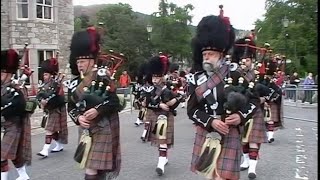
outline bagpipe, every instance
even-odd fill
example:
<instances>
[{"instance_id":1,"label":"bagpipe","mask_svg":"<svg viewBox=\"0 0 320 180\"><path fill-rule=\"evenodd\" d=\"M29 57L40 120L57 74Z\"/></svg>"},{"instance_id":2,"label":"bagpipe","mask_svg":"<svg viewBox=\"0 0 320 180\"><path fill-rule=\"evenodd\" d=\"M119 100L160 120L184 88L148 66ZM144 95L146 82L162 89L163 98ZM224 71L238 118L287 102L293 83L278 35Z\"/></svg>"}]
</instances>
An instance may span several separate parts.
<instances>
[{"instance_id":1,"label":"bagpipe","mask_svg":"<svg viewBox=\"0 0 320 180\"><path fill-rule=\"evenodd\" d=\"M76 105L79 112L82 113L89 109L94 108L98 108L108 103L113 103L109 93L116 93L116 89L115 80L114 76L117 70L124 62L125 58L122 53L116 53L112 50L110 50L109 53L101 53L97 57L96 62L93 69L88 75L84 76L84 72L80 72L81 83L77 87L75 91L75 100L77 101ZM123 98L119 98L120 102L119 107L119 112L126 106L126 102ZM66 81L65 84L67 87L70 82Z\"/></svg>"},{"instance_id":2,"label":"bagpipe","mask_svg":"<svg viewBox=\"0 0 320 180\"><path fill-rule=\"evenodd\" d=\"M60 72L56 75L52 75L52 80L49 82L42 84L37 93L36 98L39 103L43 100L47 101L47 103L45 107L44 108L49 110L57 108L65 104L65 100L64 95L62 90L63 86L63 82L65 75ZM57 50L56 54L56 58L55 59L51 59L52 62L49 63L54 63L56 66L58 63L59 52Z\"/></svg>"},{"instance_id":3,"label":"bagpipe","mask_svg":"<svg viewBox=\"0 0 320 180\"><path fill-rule=\"evenodd\" d=\"M148 105L152 108L153 107L158 107L156 106L160 103L166 103L175 98L177 99L177 101L174 105L170 106L169 107L170 110L169 111L173 113L174 116L178 115L175 109L177 108L183 97L181 94L173 92L170 88L165 85L163 88L151 85L146 85L142 87L141 96L139 100L141 102L145 100L147 105Z\"/></svg>"}]
</instances>

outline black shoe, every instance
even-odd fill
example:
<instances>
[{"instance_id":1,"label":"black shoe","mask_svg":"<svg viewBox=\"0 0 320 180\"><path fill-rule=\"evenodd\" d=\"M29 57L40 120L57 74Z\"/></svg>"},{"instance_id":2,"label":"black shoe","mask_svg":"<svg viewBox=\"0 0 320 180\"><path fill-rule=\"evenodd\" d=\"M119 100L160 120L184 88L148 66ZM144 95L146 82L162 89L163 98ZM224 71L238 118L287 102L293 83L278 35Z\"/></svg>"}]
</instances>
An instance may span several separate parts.
<instances>
[{"instance_id":1,"label":"black shoe","mask_svg":"<svg viewBox=\"0 0 320 180\"><path fill-rule=\"evenodd\" d=\"M51 154L52 153L62 152L63 150L63 148L57 151L55 150L51 150Z\"/></svg>"},{"instance_id":2,"label":"black shoe","mask_svg":"<svg viewBox=\"0 0 320 180\"><path fill-rule=\"evenodd\" d=\"M39 152L39 153L36 154L41 157L43 158L41 159L44 159L48 157L49 156L44 155Z\"/></svg>"},{"instance_id":3,"label":"black shoe","mask_svg":"<svg viewBox=\"0 0 320 180\"><path fill-rule=\"evenodd\" d=\"M156 170L156 171L160 177L161 176L163 175L163 170L162 169L157 167Z\"/></svg>"},{"instance_id":4,"label":"black shoe","mask_svg":"<svg viewBox=\"0 0 320 180\"><path fill-rule=\"evenodd\" d=\"M249 173L248 176L249 179L255 179L256 178L256 174L254 173Z\"/></svg>"},{"instance_id":5,"label":"black shoe","mask_svg":"<svg viewBox=\"0 0 320 180\"><path fill-rule=\"evenodd\" d=\"M240 167L240 171L244 171L248 169L250 167Z\"/></svg>"},{"instance_id":6,"label":"black shoe","mask_svg":"<svg viewBox=\"0 0 320 180\"><path fill-rule=\"evenodd\" d=\"M267 141L270 143L274 142L274 138L271 138L271 139Z\"/></svg>"}]
</instances>

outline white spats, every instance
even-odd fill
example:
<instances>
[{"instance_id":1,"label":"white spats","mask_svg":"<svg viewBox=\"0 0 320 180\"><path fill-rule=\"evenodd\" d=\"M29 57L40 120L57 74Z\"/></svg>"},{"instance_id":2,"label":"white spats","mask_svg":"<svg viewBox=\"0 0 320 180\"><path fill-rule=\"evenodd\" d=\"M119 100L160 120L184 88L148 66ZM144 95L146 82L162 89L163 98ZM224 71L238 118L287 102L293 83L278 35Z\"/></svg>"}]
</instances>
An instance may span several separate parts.
<instances>
[{"instance_id":1,"label":"white spats","mask_svg":"<svg viewBox=\"0 0 320 180\"><path fill-rule=\"evenodd\" d=\"M275 131L268 131L267 134L268 138L268 142L271 143L274 141L274 136L273 138L274 132Z\"/></svg>"},{"instance_id":2,"label":"white spats","mask_svg":"<svg viewBox=\"0 0 320 180\"><path fill-rule=\"evenodd\" d=\"M38 153L36 154L43 157L44 157L44 158L48 156L49 152L50 144L46 144L42 147L44 148Z\"/></svg>"},{"instance_id":3,"label":"white spats","mask_svg":"<svg viewBox=\"0 0 320 180\"><path fill-rule=\"evenodd\" d=\"M30 178L26 172L26 170L25 166L20 167L22 168L16 168L17 172L18 172L19 176L16 180L29 180Z\"/></svg>"},{"instance_id":4,"label":"white spats","mask_svg":"<svg viewBox=\"0 0 320 180\"><path fill-rule=\"evenodd\" d=\"M1 180L8 180L8 172L1 172Z\"/></svg>"},{"instance_id":5,"label":"white spats","mask_svg":"<svg viewBox=\"0 0 320 180\"><path fill-rule=\"evenodd\" d=\"M143 124L143 121L138 118L137 119L135 123L133 123L137 126L141 126L139 125Z\"/></svg>"},{"instance_id":6,"label":"white spats","mask_svg":"<svg viewBox=\"0 0 320 180\"><path fill-rule=\"evenodd\" d=\"M164 174L164 167L167 163L167 158L165 157L159 157L158 164L156 170L156 171L158 174L160 176Z\"/></svg>"},{"instance_id":7,"label":"white spats","mask_svg":"<svg viewBox=\"0 0 320 180\"><path fill-rule=\"evenodd\" d=\"M243 161L241 165L240 164L240 169L241 171L245 170L249 168L249 159L250 161L249 155L250 154L246 153L244 154L243 155Z\"/></svg>"},{"instance_id":8,"label":"white spats","mask_svg":"<svg viewBox=\"0 0 320 180\"><path fill-rule=\"evenodd\" d=\"M63 151L63 147L64 149L63 144L59 143L61 142L55 141L56 145L51 151L52 153L59 152Z\"/></svg>"},{"instance_id":9,"label":"white spats","mask_svg":"<svg viewBox=\"0 0 320 180\"><path fill-rule=\"evenodd\" d=\"M248 177L251 179L255 179L256 177L256 171L255 173L256 170L257 160L254 160L250 159L249 162Z\"/></svg>"}]
</instances>

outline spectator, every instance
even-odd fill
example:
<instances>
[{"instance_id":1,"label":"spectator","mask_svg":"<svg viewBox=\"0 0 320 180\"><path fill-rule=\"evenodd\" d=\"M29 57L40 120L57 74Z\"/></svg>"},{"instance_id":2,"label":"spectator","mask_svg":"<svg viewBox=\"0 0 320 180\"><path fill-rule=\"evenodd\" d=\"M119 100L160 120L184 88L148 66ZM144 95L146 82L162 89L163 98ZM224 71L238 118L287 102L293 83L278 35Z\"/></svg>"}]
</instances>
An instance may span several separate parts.
<instances>
[{"instance_id":1,"label":"spectator","mask_svg":"<svg viewBox=\"0 0 320 180\"><path fill-rule=\"evenodd\" d=\"M300 79L297 72L294 72L292 76L290 78L289 84L291 84L287 87L292 88L296 89L298 86L300 82ZM296 103L296 90L289 90L288 92L289 100L293 99Z\"/></svg>"},{"instance_id":2,"label":"spectator","mask_svg":"<svg viewBox=\"0 0 320 180\"><path fill-rule=\"evenodd\" d=\"M307 77L305 79L303 83L305 91L304 90L305 94L304 97L302 101L302 103L306 102L306 101L310 103L311 104L312 104L312 100L313 92L312 90L308 90L308 89L312 89L312 85L314 85L315 84L312 76L312 73L309 73Z\"/></svg>"},{"instance_id":3,"label":"spectator","mask_svg":"<svg viewBox=\"0 0 320 180\"><path fill-rule=\"evenodd\" d=\"M127 72L128 71L123 71L122 74L119 79L119 84L121 88L127 88L125 89L124 90L124 97L127 97L128 89L129 86L131 82L131 79Z\"/></svg>"},{"instance_id":4,"label":"spectator","mask_svg":"<svg viewBox=\"0 0 320 180\"><path fill-rule=\"evenodd\" d=\"M275 83L275 84L280 87L284 84L285 77L285 73L280 71L279 70L277 74L276 77L277 75L277 79Z\"/></svg>"}]
</instances>

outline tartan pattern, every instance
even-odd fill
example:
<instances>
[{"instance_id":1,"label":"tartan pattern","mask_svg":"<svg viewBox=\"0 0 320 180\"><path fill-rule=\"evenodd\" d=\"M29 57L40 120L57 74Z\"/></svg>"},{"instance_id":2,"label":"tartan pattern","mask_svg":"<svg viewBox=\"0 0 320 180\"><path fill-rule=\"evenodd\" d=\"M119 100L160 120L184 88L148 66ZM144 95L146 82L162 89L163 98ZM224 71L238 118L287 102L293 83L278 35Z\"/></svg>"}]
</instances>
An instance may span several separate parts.
<instances>
[{"instance_id":1,"label":"tartan pattern","mask_svg":"<svg viewBox=\"0 0 320 180\"><path fill-rule=\"evenodd\" d=\"M49 110L47 123L45 129L46 130L54 133L57 132L58 132L59 143L66 144L68 143L68 132L67 119L67 115L66 106L65 105L61 107L51 110Z\"/></svg>"},{"instance_id":2,"label":"tartan pattern","mask_svg":"<svg viewBox=\"0 0 320 180\"><path fill-rule=\"evenodd\" d=\"M253 70L251 70L244 73L246 74L242 77L248 82L250 82L254 80L255 78L255 74Z\"/></svg>"},{"instance_id":3,"label":"tartan pattern","mask_svg":"<svg viewBox=\"0 0 320 180\"><path fill-rule=\"evenodd\" d=\"M270 120L274 122L274 131L278 129L283 127L283 122L282 109L281 105L277 104L273 102L271 102L269 103L271 114Z\"/></svg>"},{"instance_id":4,"label":"tartan pattern","mask_svg":"<svg viewBox=\"0 0 320 180\"><path fill-rule=\"evenodd\" d=\"M16 159L17 152L22 129L18 125L14 123L9 121L8 122L7 118L5 122L1 123L1 125L4 129L4 133L3 137L1 141L1 159L8 159L12 160ZM18 118L20 117L16 117L14 118Z\"/></svg>"},{"instance_id":5,"label":"tartan pattern","mask_svg":"<svg viewBox=\"0 0 320 180\"><path fill-rule=\"evenodd\" d=\"M100 130L92 135L92 145L87 159L86 168L98 170L105 170L113 176L111 177L117 177L120 171L121 163L120 137L120 133L119 116L117 112L109 116L108 123L105 127L100 127Z\"/></svg>"},{"instance_id":6,"label":"tartan pattern","mask_svg":"<svg viewBox=\"0 0 320 180\"><path fill-rule=\"evenodd\" d=\"M212 89L218 85L219 83L224 81L224 77L226 77L226 76L229 71L229 66L227 65L223 65L220 69L208 78L207 81L199 85L198 86L195 90L195 93L197 97L198 101L199 101L204 98L203 95L208 89Z\"/></svg>"},{"instance_id":7,"label":"tartan pattern","mask_svg":"<svg viewBox=\"0 0 320 180\"><path fill-rule=\"evenodd\" d=\"M28 114L23 120L23 127L21 131L21 134L18 147L17 156L13 163L17 168L21 167L26 164L27 165L31 165L32 156L31 137L31 131L30 114Z\"/></svg>"},{"instance_id":8,"label":"tartan pattern","mask_svg":"<svg viewBox=\"0 0 320 180\"><path fill-rule=\"evenodd\" d=\"M239 132L237 128L230 127L230 131L227 135L223 137L223 142L221 152L217 161L216 171L219 175L221 177L225 179L236 180L240 178L241 151L241 141ZM196 173L196 171L195 166L200 156L202 146L205 141L208 132L199 126L197 126L196 131L196 135L193 150L191 165L191 171Z\"/></svg>"},{"instance_id":9,"label":"tartan pattern","mask_svg":"<svg viewBox=\"0 0 320 180\"><path fill-rule=\"evenodd\" d=\"M253 116L253 124L249 137L249 143L266 143L267 141L266 127L265 125L264 116L262 111L259 107Z\"/></svg>"},{"instance_id":10,"label":"tartan pattern","mask_svg":"<svg viewBox=\"0 0 320 180\"><path fill-rule=\"evenodd\" d=\"M174 117L172 113L170 112L166 112L162 110L159 110L147 109L146 116L146 120L150 122L150 133L148 138L147 136L147 141L151 141L151 145L157 146L160 144L167 144L169 150L174 144ZM157 122L157 119L159 115L166 115L167 117L167 128L166 139L160 140L157 137L152 131L153 131Z\"/></svg>"}]
</instances>

